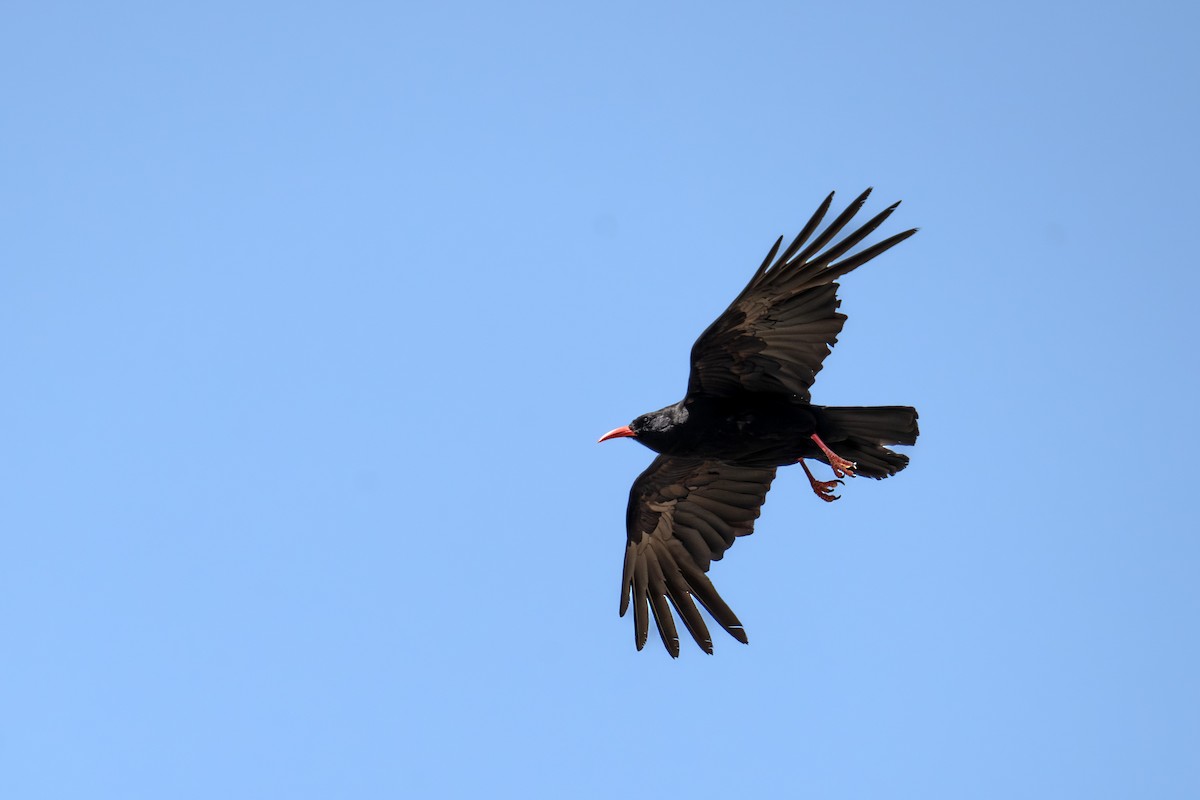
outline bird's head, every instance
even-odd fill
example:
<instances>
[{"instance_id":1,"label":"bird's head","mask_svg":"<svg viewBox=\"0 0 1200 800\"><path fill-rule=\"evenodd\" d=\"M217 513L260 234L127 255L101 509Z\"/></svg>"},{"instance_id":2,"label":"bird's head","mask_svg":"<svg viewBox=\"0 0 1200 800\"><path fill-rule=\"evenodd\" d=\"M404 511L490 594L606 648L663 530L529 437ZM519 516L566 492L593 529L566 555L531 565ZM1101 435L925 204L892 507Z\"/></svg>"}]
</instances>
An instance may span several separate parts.
<instances>
[{"instance_id":1,"label":"bird's head","mask_svg":"<svg viewBox=\"0 0 1200 800\"><path fill-rule=\"evenodd\" d=\"M628 425L619 427L603 435L597 442L615 438L631 437L653 450L662 453L673 430L687 419L687 411L677 405L639 416Z\"/></svg>"}]
</instances>

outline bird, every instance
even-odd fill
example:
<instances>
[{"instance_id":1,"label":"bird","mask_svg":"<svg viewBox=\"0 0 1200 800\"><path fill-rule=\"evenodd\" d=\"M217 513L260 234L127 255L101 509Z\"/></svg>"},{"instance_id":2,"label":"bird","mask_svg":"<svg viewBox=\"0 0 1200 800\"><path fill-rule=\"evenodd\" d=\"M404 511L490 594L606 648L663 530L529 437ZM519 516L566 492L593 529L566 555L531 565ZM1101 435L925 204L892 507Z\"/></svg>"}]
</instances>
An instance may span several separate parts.
<instances>
[{"instance_id":1,"label":"bird","mask_svg":"<svg viewBox=\"0 0 1200 800\"><path fill-rule=\"evenodd\" d=\"M850 254L901 205L893 204L838 240L873 191L869 188L822 229L835 195L830 192L786 249L780 236L743 290L692 345L687 393L682 400L605 433L598 441L630 437L658 454L631 487L626 516L627 539L621 582L620 617L632 607L637 651L646 645L652 616L665 649L676 659L681 651L673 608L700 649L712 655L714 643L696 602L736 641L749 643L744 627L707 576L712 561L720 560L738 537L751 534L778 468L800 463L816 496L827 503L839 499L836 488L848 477L887 478L905 468L909 459L888 446L915 444L919 433L917 410L908 406L842 407L812 404L810 390L847 317L838 311L837 280L915 234L917 229L907 230ZM823 462L833 470L833 480L817 480L805 460Z\"/></svg>"}]
</instances>

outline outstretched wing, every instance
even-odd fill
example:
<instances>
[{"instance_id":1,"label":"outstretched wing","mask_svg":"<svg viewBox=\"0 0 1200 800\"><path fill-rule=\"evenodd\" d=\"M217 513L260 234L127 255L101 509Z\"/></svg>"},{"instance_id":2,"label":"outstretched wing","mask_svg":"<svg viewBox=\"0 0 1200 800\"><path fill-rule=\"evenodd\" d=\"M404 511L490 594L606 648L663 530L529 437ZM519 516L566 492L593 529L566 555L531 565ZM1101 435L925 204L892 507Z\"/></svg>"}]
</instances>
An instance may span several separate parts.
<instances>
[{"instance_id":1,"label":"outstretched wing","mask_svg":"<svg viewBox=\"0 0 1200 800\"><path fill-rule=\"evenodd\" d=\"M692 348L688 395L725 396L745 391L793 394L810 401L809 390L847 317L839 312L836 280L916 233L916 229L904 231L837 262L886 220L899 203L894 204L834 244L829 244L855 216L871 193L869 188L806 246L831 205L833 193L828 196L792 243L775 259L784 239L780 238L742 292L699 338Z\"/></svg>"},{"instance_id":2,"label":"outstretched wing","mask_svg":"<svg viewBox=\"0 0 1200 800\"><path fill-rule=\"evenodd\" d=\"M713 646L709 631L692 598L699 601L719 625L744 644L748 639L737 617L719 595L706 574L712 560L719 560L737 537L750 534L776 472L775 468L743 467L719 461L659 455L635 481L630 494L627 516L628 539L624 563L620 612L623 617L633 600L636 647L641 651L648 638L650 611L666 649L676 658L681 647L671 608L672 605L699 646L711 655Z\"/></svg>"}]
</instances>

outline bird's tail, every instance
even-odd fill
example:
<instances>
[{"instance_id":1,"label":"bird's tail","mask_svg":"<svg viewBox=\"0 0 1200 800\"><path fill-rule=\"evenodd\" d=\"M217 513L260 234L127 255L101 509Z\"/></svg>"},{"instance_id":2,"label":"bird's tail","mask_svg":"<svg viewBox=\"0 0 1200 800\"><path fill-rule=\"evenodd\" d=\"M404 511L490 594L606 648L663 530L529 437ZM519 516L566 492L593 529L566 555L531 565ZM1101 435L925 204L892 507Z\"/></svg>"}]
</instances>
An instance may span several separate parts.
<instances>
[{"instance_id":1,"label":"bird's tail","mask_svg":"<svg viewBox=\"0 0 1200 800\"><path fill-rule=\"evenodd\" d=\"M888 449L885 445L914 445L919 434L916 408L900 406L881 406L877 407L822 407L830 426L830 434L826 441L837 455L857 463L857 474L878 479L894 475L908 464L908 457Z\"/></svg>"}]
</instances>

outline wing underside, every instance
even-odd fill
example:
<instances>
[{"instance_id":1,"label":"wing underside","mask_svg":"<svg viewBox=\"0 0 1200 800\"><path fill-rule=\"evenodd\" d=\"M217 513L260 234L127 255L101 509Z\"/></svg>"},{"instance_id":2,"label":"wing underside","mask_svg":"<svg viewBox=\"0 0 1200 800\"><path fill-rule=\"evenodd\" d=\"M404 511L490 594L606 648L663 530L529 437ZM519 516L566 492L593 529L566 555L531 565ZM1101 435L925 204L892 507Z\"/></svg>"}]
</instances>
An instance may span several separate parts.
<instances>
[{"instance_id":1,"label":"wing underside","mask_svg":"<svg viewBox=\"0 0 1200 800\"><path fill-rule=\"evenodd\" d=\"M633 484L628 508L628 537L622 581L621 616L625 615L632 601L636 645L640 651L648 639L649 624L652 617L665 646L672 656L679 656L679 638L672 610L680 616L688 632L703 650L712 653L712 640L697 602L733 637L744 643L748 640L740 622L705 574L713 560L719 560L738 537L750 534L775 474L775 469L738 466L712 460L659 456Z\"/></svg>"}]
</instances>

